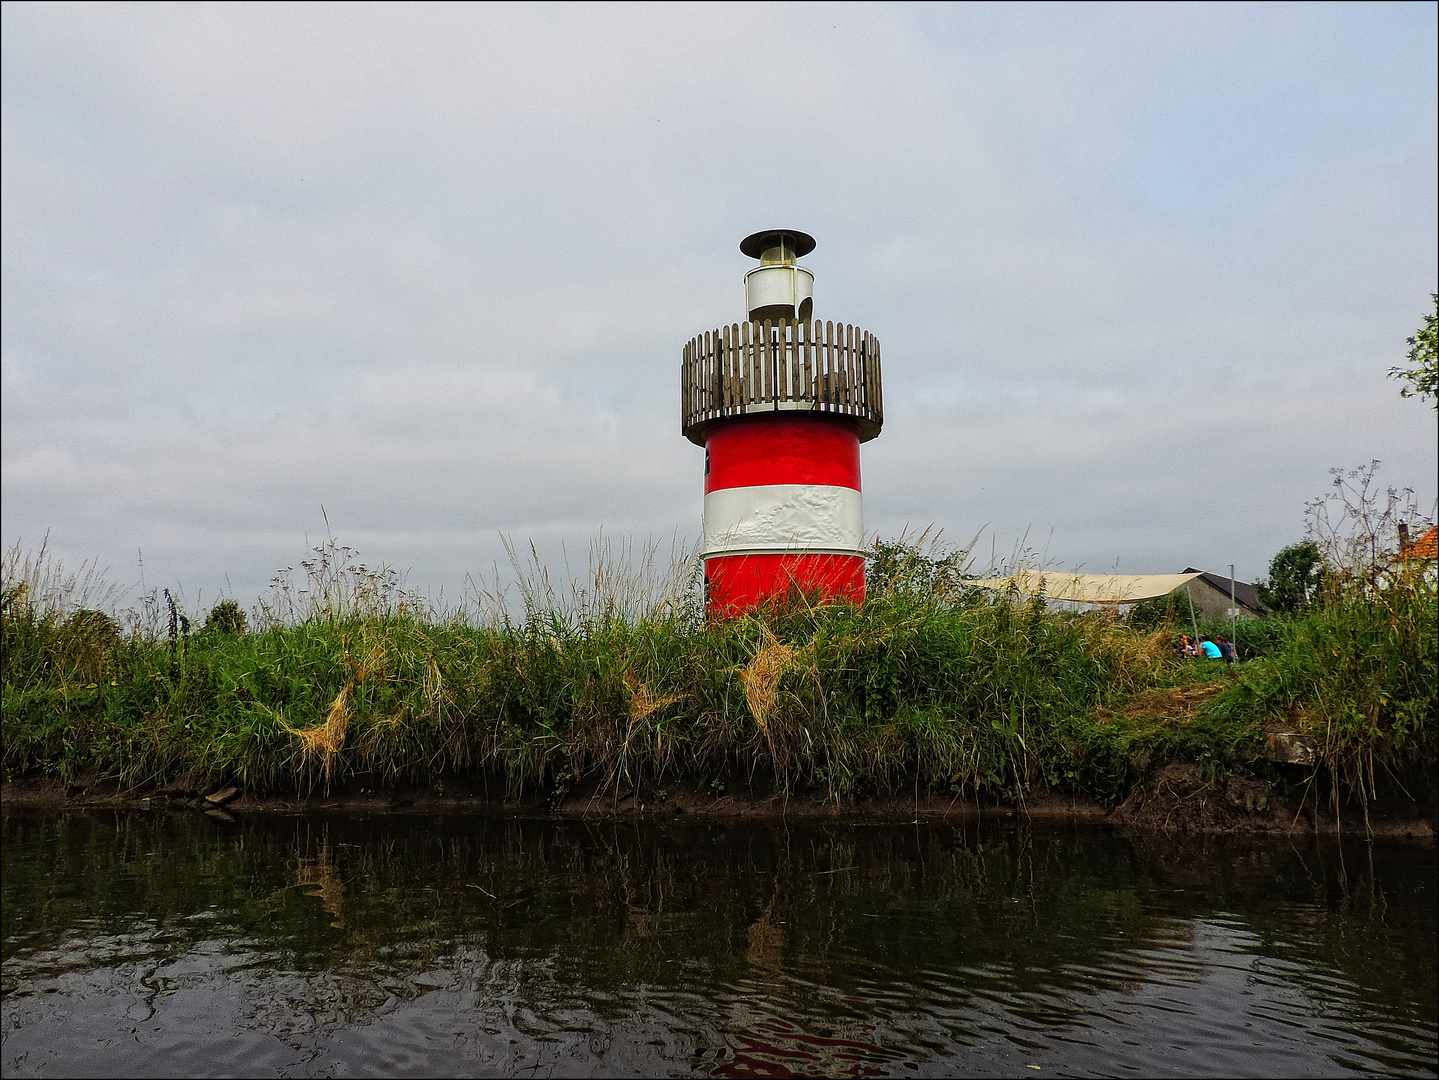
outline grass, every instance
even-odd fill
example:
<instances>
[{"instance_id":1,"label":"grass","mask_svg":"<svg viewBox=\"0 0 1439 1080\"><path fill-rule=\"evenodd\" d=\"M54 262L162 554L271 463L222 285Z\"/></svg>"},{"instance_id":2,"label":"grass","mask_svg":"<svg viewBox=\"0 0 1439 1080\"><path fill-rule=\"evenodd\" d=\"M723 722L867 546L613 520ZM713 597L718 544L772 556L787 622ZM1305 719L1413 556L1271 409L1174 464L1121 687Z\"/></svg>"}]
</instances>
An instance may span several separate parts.
<instances>
[{"instance_id":1,"label":"grass","mask_svg":"<svg viewBox=\"0 0 1439 1080\"><path fill-rule=\"evenodd\" d=\"M1380 590L1333 580L1317 606L1287 618L1261 663L1251 665L1244 678L1215 701L1214 715L1236 721L1251 717L1281 720L1287 728L1310 736L1329 777L1367 801L1387 786L1421 765L1432 786L1436 759L1435 733L1439 699L1435 654L1439 652L1439 617L1436 613L1434 581L1417 567L1406 567Z\"/></svg>"},{"instance_id":2,"label":"grass","mask_svg":"<svg viewBox=\"0 0 1439 1080\"><path fill-rule=\"evenodd\" d=\"M1179 660L1171 646L1176 626L1137 627L1106 612L1059 611L966 587L960 564L893 543L878 548L865 604L820 604L796 595L739 619L707 621L688 560L668 575L656 570L652 552L600 553L586 579L557 589L533 561L513 609L493 590L461 614L438 614L407 593L389 569L364 567L349 550L329 542L303 564L304 582L279 579L248 621L233 602L192 623L165 592L119 620L87 603L104 588L13 550L5 562L3 632L3 758L6 775L110 776L126 786L236 782L256 791L300 794L354 784L433 784L453 774L499 774L515 789L560 791L583 778L624 785L745 780L765 788L824 790L836 798L912 787L968 797L1019 798L1039 784L1114 802L1161 764L1182 759L1212 771L1262 767L1268 728L1280 723L1315 738L1326 770L1348 791L1373 794L1383 774L1435 763L1436 612L1433 582L1414 574L1378 595L1335 594L1319 609L1263 627L1263 653L1232 680L1221 662Z\"/></svg>"}]
</instances>

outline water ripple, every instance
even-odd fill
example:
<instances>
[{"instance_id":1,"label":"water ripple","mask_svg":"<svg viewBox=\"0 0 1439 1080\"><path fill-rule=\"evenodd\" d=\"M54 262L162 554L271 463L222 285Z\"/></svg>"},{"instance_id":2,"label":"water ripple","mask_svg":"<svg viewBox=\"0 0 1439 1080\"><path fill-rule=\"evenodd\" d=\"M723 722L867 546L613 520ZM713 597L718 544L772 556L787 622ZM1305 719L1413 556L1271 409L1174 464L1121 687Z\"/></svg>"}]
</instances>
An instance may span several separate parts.
<instances>
[{"instance_id":1,"label":"water ripple","mask_svg":"<svg viewBox=\"0 0 1439 1080\"><path fill-rule=\"evenodd\" d=\"M1252 845L1148 863L1112 833L997 829L979 835L949 829L602 830L551 822L256 822L237 833L187 833L183 822L74 815L5 830L3 963L0 967L0 1065L7 1077L132 1072L156 1075L697 1075L728 1076L1058 1073L1069 1075L1432 1075L1436 1072L1434 854L1378 855L1361 904L1326 849ZM54 871L63 850L71 876Z\"/></svg>"}]
</instances>

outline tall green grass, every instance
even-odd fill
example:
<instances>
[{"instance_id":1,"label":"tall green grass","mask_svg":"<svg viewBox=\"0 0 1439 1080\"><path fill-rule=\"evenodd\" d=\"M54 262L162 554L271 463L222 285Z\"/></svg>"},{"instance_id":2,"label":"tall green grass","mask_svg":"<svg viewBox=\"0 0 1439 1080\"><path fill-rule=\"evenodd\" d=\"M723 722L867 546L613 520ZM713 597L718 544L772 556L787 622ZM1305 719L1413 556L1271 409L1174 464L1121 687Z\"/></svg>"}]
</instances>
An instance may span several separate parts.
<instances>
[{"instance_id":1,"label":"tall green grass","mask_svg":"<svg viewBox=\"0 0 1439 1080\"><path fill-rule=\"evenodd\" d=\"M1317 605L1280 621L1280 631L1260 663L1249 665L1242 681L1213 702L1215 713L1230 718L1262 717L1312 738L1323 767L1340 786L1367 800L1378 795L1388 779L1401 785L1416 765L1427 766L1429 797L1433 795L1439 696L1439 612L1432 566L1400 563L1378 581L1330 576Z\"/></svg>"},{"instance_id":2,"label":"tall green grass","mask_svg":"<svg viewBox=\"0 0 1439 1080\"><path fill-rule=\"evenodd\" d=\"M557 791L585 778L613 785L750 782L764 789L820 789L839 799L861 792L919 789L962 797L1021 797L1037 783L1115 801L1158 763L1182 758L1219 770L1253 765L1264 755L1266 723L1295 717L1326 736L1326 760L1339 767L1359 751L1397 762L1434 759L1434 594L1420 579L1406 596L1401 631L1389 606L1327 608L1286 625L1267 655L1232 683L1219 663L1183 661L1174 656L1171 626L1139 630L1108 613L1063 611L970 588L958 560L936 560L903 545L887 545L864 604L823 604L796 594L736 620L707 620L691 558L678 557L667 572L650 552L600 553L585 579L553 585L532 557L515 602L481 589L460 613L437 613L408 592L387 568L367 568L331 542L303 564L304 581L279 580L246 623L234 605L191 623L166 594L119 621L86 605L13 551L5 566L3 631L3 761L7 775L110 776L126 786L236 782L261 791L304 793L357 783L430 784L454 774L500 775L511 787Z\"/></svg>"}]
</instances>

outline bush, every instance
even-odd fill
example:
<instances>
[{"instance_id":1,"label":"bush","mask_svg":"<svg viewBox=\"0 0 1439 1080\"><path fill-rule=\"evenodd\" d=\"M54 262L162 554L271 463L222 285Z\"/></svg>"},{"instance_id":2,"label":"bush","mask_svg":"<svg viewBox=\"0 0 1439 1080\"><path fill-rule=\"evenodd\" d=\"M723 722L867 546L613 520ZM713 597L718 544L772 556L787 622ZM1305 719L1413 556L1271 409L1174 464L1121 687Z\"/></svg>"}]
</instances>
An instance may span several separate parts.
<instances>
[{"instance_id":1,"label":"bush","mask_svg":"<svg viewBox=\"0 0 1439 1080\"><path fill-rule=\"evenodd\" d=\"M247 627L247 616L234 599L225 599L217 603L209 612L203 627L204 631L226 634L245 634Z\"/></svg>"},{"instance_id":2,"label":"bush","mask_svg":"<svg viewBox=\"0 0 1439 1080\"><path fill-rule=\"evenodd\" d=\"M1184 627L1189 625L1191 617L1191 608L1186 594L1180 589L1164 596L1134 604L1128 611L1125 617L1127 623L1134 629L1147 631L1167 627Z\"/></svg>"},{"instance_id":3,"label":"bush","mask_svg":"<svg viewBox=\"0 0 1439 1080\"><path fill-rule=\"evenodd\" d=\"M1379 769L1400 769L1419 762L1433 763L1436 756L1435 727L1439 717L1439 611L1434 583L1417 568L1396 577L1386 588L1376 589L1361 581L1333 579L1311 611L1278 622L1279 634L1262 663L1248 667L1242 681L1219 706L1243 714L1278 717L1315 740L1325 765L1353 791L1374 793Z\"/></svg>"},{"instance_id":4,"label":"bush","mask_svg":"<svg viewBox=\"0 0 1439 1080\"><path fill-rule=\"evenodd\" d=\"M1323 586L1325 565L1323 554L1314 540L1305 540L1284 548L1270 561L1267 581L1256 583L1260 601L1276 612L1295 612L1305 610L1320 593Z\"/></svg>"}]
</instances>

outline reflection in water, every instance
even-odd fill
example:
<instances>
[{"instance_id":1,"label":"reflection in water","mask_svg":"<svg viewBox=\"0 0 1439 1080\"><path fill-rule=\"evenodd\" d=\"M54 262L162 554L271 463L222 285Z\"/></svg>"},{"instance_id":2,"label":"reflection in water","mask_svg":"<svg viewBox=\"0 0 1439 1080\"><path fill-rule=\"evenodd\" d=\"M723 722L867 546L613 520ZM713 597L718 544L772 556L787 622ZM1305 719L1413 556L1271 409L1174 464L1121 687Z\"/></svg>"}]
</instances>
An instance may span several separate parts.
<instances>
[{"instance_id":1,"label":"reflection in water","mask_svg":"<svg viewBox=\"0 0 1439 1080\"><path fill-rule=\"evenodd\" d=\"M726 1010L723 1029L732 1033L728 1039L733 1055L719 1062L714 1074L723 1077L786 1077L798 1075L815 1075L828 1077L881 1075L887 1063L898 1061L903 1056L867 1040L874 1034L874 1025L860 1024L850 1038L823 1037L810 1034L793 1022L753 1010L740 1003L732 1003Z\"/></svg>"},{"instance_id":2,"label":"reflection in water","mask_svg":"<svg viewBox=\"0 0 1439 1080\"><path fill-rule=\"evenodd\" d=\"M246 818L230 823L183 815L63 811L5 814L0 1003L4 1075L277 1073L686 1074L739 1076L1015 1073L1030 1065L1070 1074L1326 1075L1383 1072L1432 1075L1436 1067L1435 850L1242 841L1179 847L1164 839L1133 842L1099 829L1030 829L1023 825L793 828L604 824L483 818Z\"/></svg>"},{"instance_id":3,"label":"reflection in water","mask_svg":"<svg viewBox=\"0 0 1439 1080\"><path fill-rule=\"evenodd\" d=\"M771 902L757 920L749 926L747 933L748 947L745 955L748 962L758 967L773 971L779 970L785 939L783 930L772 921L773 902Z\"/></svg>"},{"instance_id":4,"label":"reflection in water","mask_svg":"<svg viewBox=\"0 0 1439 1080\"><path fill-rule=\"evenodd\" d=\"M319 854L313 860L300 856L295 874L295 885L300 886L314 886L314 890L304 893L308 896L320 898L324 909L336 917L336 921L331 923L332 927L343 929L343 923L338 920L342 913L344 887L337 870L331 861L328 844L322 844Z\"/></svg>"}]
</instances>

